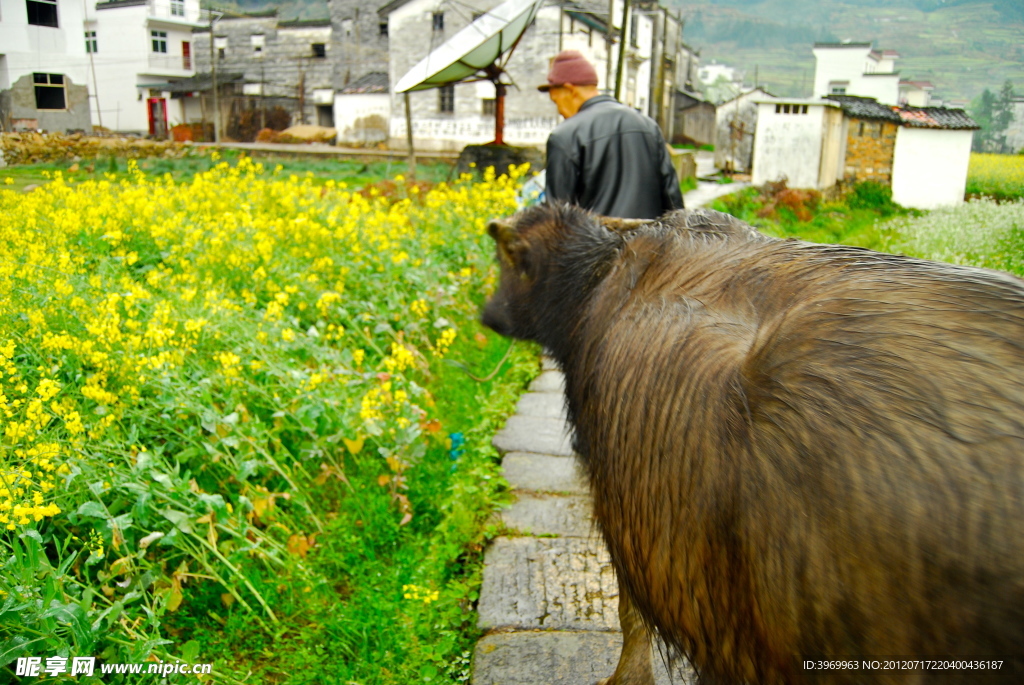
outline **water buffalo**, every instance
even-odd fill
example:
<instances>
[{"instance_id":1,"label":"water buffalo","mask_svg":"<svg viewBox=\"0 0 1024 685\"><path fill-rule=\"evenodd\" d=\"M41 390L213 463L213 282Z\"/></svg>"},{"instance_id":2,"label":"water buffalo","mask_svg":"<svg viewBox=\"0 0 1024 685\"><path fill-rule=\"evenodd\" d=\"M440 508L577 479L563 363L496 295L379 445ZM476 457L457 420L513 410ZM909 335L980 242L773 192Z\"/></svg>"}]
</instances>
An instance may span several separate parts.
<instances>
[{"instance_id":1,"label":"water buffalo","mask_svg":"<svg viewBox=\"0 0 1024 685\"><path fill-rule=\"evenodd\" d=\"M1005 274L846 247L769 238L725 213L683 209L651 222L605 219L566 205L545 204L489 225L502 271L497 290L484 309L483 322L501 334L544 344L566 375L566 401L576 449L591 484L595 519L606 541L622 589L625 649L611 683L651 683L648 631L656 631L673 653L687 657L703 682L728 684L1024 682L1019 654L1024 650L1024 281ZM930 669L905 660L967 658L975 668ZM871 668L871 661L902 656L904 669ZM857 667L817 668L847 660Z\"/></svg>"}]
</instances>

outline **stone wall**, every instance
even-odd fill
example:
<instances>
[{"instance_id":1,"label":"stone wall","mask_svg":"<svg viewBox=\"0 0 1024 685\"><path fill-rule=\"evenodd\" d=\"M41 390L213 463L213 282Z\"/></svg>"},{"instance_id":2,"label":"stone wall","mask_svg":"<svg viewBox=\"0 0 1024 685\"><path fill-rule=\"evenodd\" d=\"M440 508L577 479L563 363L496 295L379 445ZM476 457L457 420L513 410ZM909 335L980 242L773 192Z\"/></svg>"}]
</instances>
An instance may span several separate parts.
<instances>
[{"instance_id":1,"label":"stone wall","mask_svg":"<svg viewBox=\"0 0 1024 685\"><path fill-rule=\"evenodd\" d=\"M269 98L291 100L292 122L318 124L317 107L314 91L333 88L334 58L330 24L326 22L279 22L276 17L221 18L214 26L215 47L213 51L218 73L244 73L244 91L248 96ZM209 73L211 69L211 55L209 29L195 32L195 64L197 73ZM263 47L258 53L253 46L253 36L263 36ZM218 39L226 39L225 55L221 58L216 43ZM319 58L314 51L313 44L324 44L324 56ZM328 106L334 98L327 98Z\"/></svg>"},{"instance_id":2,"label":"stone wall","mask_svg":"<svg viewBox=\"0 0 1024 685\"><path fill-rule=\"evenodd\" d=\"M874 181L889 186L892 180L892 172L895 144L898 127L895 123L849 117L846 121L845 151L843 180L848 183Z\"/></svg>"},{"instance_id":3,"label":"stone wall","mask_svg":"<svg viewBox=\"0 0 1024 685\"><path fill-rule=\"evenodd\" d=\"M377 8L385 3L381 0L375 3L368 3L363 0L329 0L328 5L332 30L332 47L336 55L336 68L333 78L333 86L338 91L371 72L388 72L388 61L389 37L386 30L387 18L378 16Z\"/></svg>"}]
</instances>

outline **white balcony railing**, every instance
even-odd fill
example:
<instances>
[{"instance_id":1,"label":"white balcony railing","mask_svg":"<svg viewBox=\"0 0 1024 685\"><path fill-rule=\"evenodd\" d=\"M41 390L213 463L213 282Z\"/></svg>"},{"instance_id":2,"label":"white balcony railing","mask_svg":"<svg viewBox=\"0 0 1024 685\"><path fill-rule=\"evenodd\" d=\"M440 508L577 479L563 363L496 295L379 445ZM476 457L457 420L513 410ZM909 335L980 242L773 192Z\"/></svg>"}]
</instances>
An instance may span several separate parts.
<instances>
[{"instance_id":1,"label":"white balcony railing","mask_svg":"<svg viewBox=\"0 0 1024 685\"><path fill-rule=\"evenodd\" d=\"M149 53L148 64L150 69L177 71L193 71L194 63L190 56L177 56L158 53Z\"/></svg>"}]
</instances>

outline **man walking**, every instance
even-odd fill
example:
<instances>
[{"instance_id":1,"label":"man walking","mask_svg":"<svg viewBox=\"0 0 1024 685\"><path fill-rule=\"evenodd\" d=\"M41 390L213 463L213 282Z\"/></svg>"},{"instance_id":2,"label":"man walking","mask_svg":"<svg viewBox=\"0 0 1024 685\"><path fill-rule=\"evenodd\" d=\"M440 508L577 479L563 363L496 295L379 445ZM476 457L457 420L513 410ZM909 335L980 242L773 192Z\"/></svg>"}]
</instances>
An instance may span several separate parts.
<instances>
[{"instance_id":1,"label":"man walking","mask_svg":"<svg viewBox=\"0 0 1024 685\"><path fill-rule=\"evenodd\" d=\"M684 208L678 179L663 137L656 122L610 97L599 93L596 69L578 51L567 50L560 53L552 60L546 84L537 89L548 94L565 120L551 134L547 143L546 194L548 199L569 202L602 215L621 218L654 219L671 210Z\"/></svg>"}]
</instances>

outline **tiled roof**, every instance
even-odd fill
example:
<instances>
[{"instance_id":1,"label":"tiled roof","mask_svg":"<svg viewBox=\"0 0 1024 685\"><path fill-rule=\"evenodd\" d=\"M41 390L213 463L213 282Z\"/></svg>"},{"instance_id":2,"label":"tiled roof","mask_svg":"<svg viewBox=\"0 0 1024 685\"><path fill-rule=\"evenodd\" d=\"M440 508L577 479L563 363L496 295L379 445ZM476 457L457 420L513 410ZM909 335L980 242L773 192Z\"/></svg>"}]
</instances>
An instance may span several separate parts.
<instances>
[{"instance_id":1,"label":"tiled roof","mask_svg":"<svg viewBox=\"0 0 1024 685\"><path fill-rule=\"evenodd\" d=\"M878 103L876 99L849 95L829 95L825 98L839 103L841 108L848 116L863 119L889 121L897 124L901 122L900 116L894 112L891 106Z\"/></svg>"},{"instance_id":2,"label":"tiled roof","mask_svg":"<svg viewBox=\"0 0 1024 685\"><path fill-rule=\"evenodd\" d=\"M976 122L962 109L951 109L936 107L919 108L911 107L903 107L896 110L903 124L911 127L962 130L975 130L980 128Z\"/></svg>"},{"instance_id":3,"label":"tiled roof","mask_svg":"<svg viewBox=\"0 0 1024 685\"><path fill-rule=\"evenodd\" d=\"M386 93L389 91L389 79L387 73L381 72L370 72L344 87L340 92L343 94L353 94Z\"/></svg>"}]
</instances>

